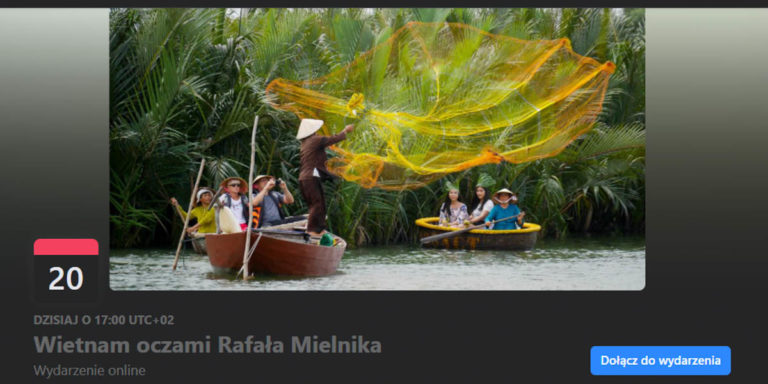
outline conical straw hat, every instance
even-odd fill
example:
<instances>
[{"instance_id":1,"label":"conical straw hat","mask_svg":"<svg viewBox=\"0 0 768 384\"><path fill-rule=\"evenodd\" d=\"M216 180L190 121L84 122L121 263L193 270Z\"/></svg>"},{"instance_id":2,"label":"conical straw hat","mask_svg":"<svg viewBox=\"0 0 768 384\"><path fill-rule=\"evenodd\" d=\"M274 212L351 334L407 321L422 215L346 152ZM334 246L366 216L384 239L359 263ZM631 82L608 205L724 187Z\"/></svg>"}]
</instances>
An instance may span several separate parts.
<instances>
[{"instance_id":1,"label":"conical straw hat","mask_svg":"<svg viewBox=\"0 0 768 384\"><path fill-rule=\"evenodd\" d=\"M302 119L299 128L296 139L301 140L313 134L321 128L324 123L324 120L308 119Z\"/></svg>"},{"instance_id":2,"label":"conical straw hat","mask_svg":"<svg viewBox=\"0 0 768 384\"><path fill-rule=\"evenodd\" d=\"M511 191L505 188L504 188L494 193L493 198L495 199L493 200L500 201L498 195L505 193L509 194L514 197L514 193Z\"/></svg>"},{"instance_id":3,"label":"conical straw hat","mask_svg":"<svg viewBox=\"0 0 768 384\"><path fill-rule=\"evenodd\" d=\"M273 178L273 176L269 175L259 175L255 177L253 181L254 184L258 183L262 178Z\"/></svg>"},{"instance_id":4,"label":"conical straw hat","mask_svg":"<svg viewBox=\"0 0 768 384\"><path fill-rule=\"evenodd\" d=\"M256 187L260 180L264 178L274 178L273 176L269 175L258 175L258 176L254 178L253 183L251 187L253 192L255 193L259 191L257 189Z\"/></svg>"},{"instance_id":5,"label":"conical straw hat","mask_svg":"<svg viewBox=\"0 0 768 384\"><path fill-rule=\"evenodd\" d=\"M239 177L229 177L225 179L220 183L220 187L222 187L226 189L229 182L233 180L238 180L241 184L241 192L244 191L248 192L247 191L247 181Z\"/></svg>"}]
</instances>

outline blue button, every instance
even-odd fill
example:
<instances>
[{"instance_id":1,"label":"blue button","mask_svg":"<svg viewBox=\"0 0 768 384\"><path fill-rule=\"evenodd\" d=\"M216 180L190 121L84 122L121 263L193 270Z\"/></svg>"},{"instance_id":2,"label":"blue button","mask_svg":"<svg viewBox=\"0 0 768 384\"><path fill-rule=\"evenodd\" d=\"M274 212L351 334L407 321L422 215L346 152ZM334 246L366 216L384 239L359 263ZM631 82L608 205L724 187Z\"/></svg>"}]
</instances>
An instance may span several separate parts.
<instances>
[{"instance_id":1,"label":"blue button","mask_svg":"<svg viewBox=\"0 0 768 384\"><path fill-rule=\"evenodd\" d=\"M696 375L700 376L717 375L729 375L731 371L731 349L727 346L592 346L591 351L590 362L591 374L596 375Z\"/></svg>"}]
</instances>

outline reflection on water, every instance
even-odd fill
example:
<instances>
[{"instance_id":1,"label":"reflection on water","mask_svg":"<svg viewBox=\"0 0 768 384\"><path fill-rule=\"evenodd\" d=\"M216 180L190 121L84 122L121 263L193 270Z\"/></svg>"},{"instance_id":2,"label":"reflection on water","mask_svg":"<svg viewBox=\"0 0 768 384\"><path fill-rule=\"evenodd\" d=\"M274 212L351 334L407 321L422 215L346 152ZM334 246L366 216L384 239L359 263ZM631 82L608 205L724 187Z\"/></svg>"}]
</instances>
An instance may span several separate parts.
<instances>
[{"instance_id":1,"label":"reflection on water","mask_svg":"<svg viewBox=\"0 0 768 384\"><path fill-rule=\"evenodd\" d=\"M176 272L171 272L174 250L112 250L110 257L110 287L115 290L641 290L645 284L645 238L598 238L540 241L534 250L521 252L499 251L468 251L428 249L412 246L370 247L346 251L336 274L324 277L304 278L276 276L258 276L253 280L245 282L232 276L214 274L207 257L194 254L191 249L185 250Z\"/></svg>"}]
</instances>

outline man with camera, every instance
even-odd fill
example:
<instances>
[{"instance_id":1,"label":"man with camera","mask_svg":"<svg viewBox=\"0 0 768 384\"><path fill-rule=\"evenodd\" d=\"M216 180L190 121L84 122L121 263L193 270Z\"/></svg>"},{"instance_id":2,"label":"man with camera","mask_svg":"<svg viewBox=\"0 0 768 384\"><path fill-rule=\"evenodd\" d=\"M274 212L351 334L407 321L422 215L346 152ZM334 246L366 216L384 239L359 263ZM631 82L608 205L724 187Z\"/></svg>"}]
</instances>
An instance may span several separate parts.
<instances>
[{"instance_id":1,"label":"man with camera","mask_svg":"<svg viewBox=\"0 0 768 384\"><path fill-rule=\"evenodd\" d=\"M254 179L253 190L253 204L252 223L254 228L271 226L296 221L289 218L285 218L281 208L283 204L290 204L294 203L294 198L288 189L286 183L279 179L275 180L274 176L266 175L259 175ZM272 190L277 184L282 192Z\"/></svg>"}]
</instances>

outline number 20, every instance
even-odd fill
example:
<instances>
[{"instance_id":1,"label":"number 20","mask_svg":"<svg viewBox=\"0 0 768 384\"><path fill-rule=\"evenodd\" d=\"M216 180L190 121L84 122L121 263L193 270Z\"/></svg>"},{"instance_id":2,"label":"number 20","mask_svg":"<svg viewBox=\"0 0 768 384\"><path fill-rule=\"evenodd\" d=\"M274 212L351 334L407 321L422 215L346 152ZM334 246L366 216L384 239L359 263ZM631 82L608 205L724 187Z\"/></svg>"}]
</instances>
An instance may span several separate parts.
<instances>
[{"instance_id":1,"label":"number 20","mask_svg":"<svg viewBox=\"0 0 768 384\"><path fill-rule=\"evenodd\" d=\"M66 275L66 281L67 287L71 290L78 290L82 287L83 281L83 273L81 268L75 266L68 269ZM66 287L56 284L61 281L64 276L64 271L61 267L56 266L49 268L49 272L52 273L57 272L58 274L49 285L49 290L64 290ZM77 275L76 284L73 281L73 276L75 274Z\"/></svg>"}]
</instances>

